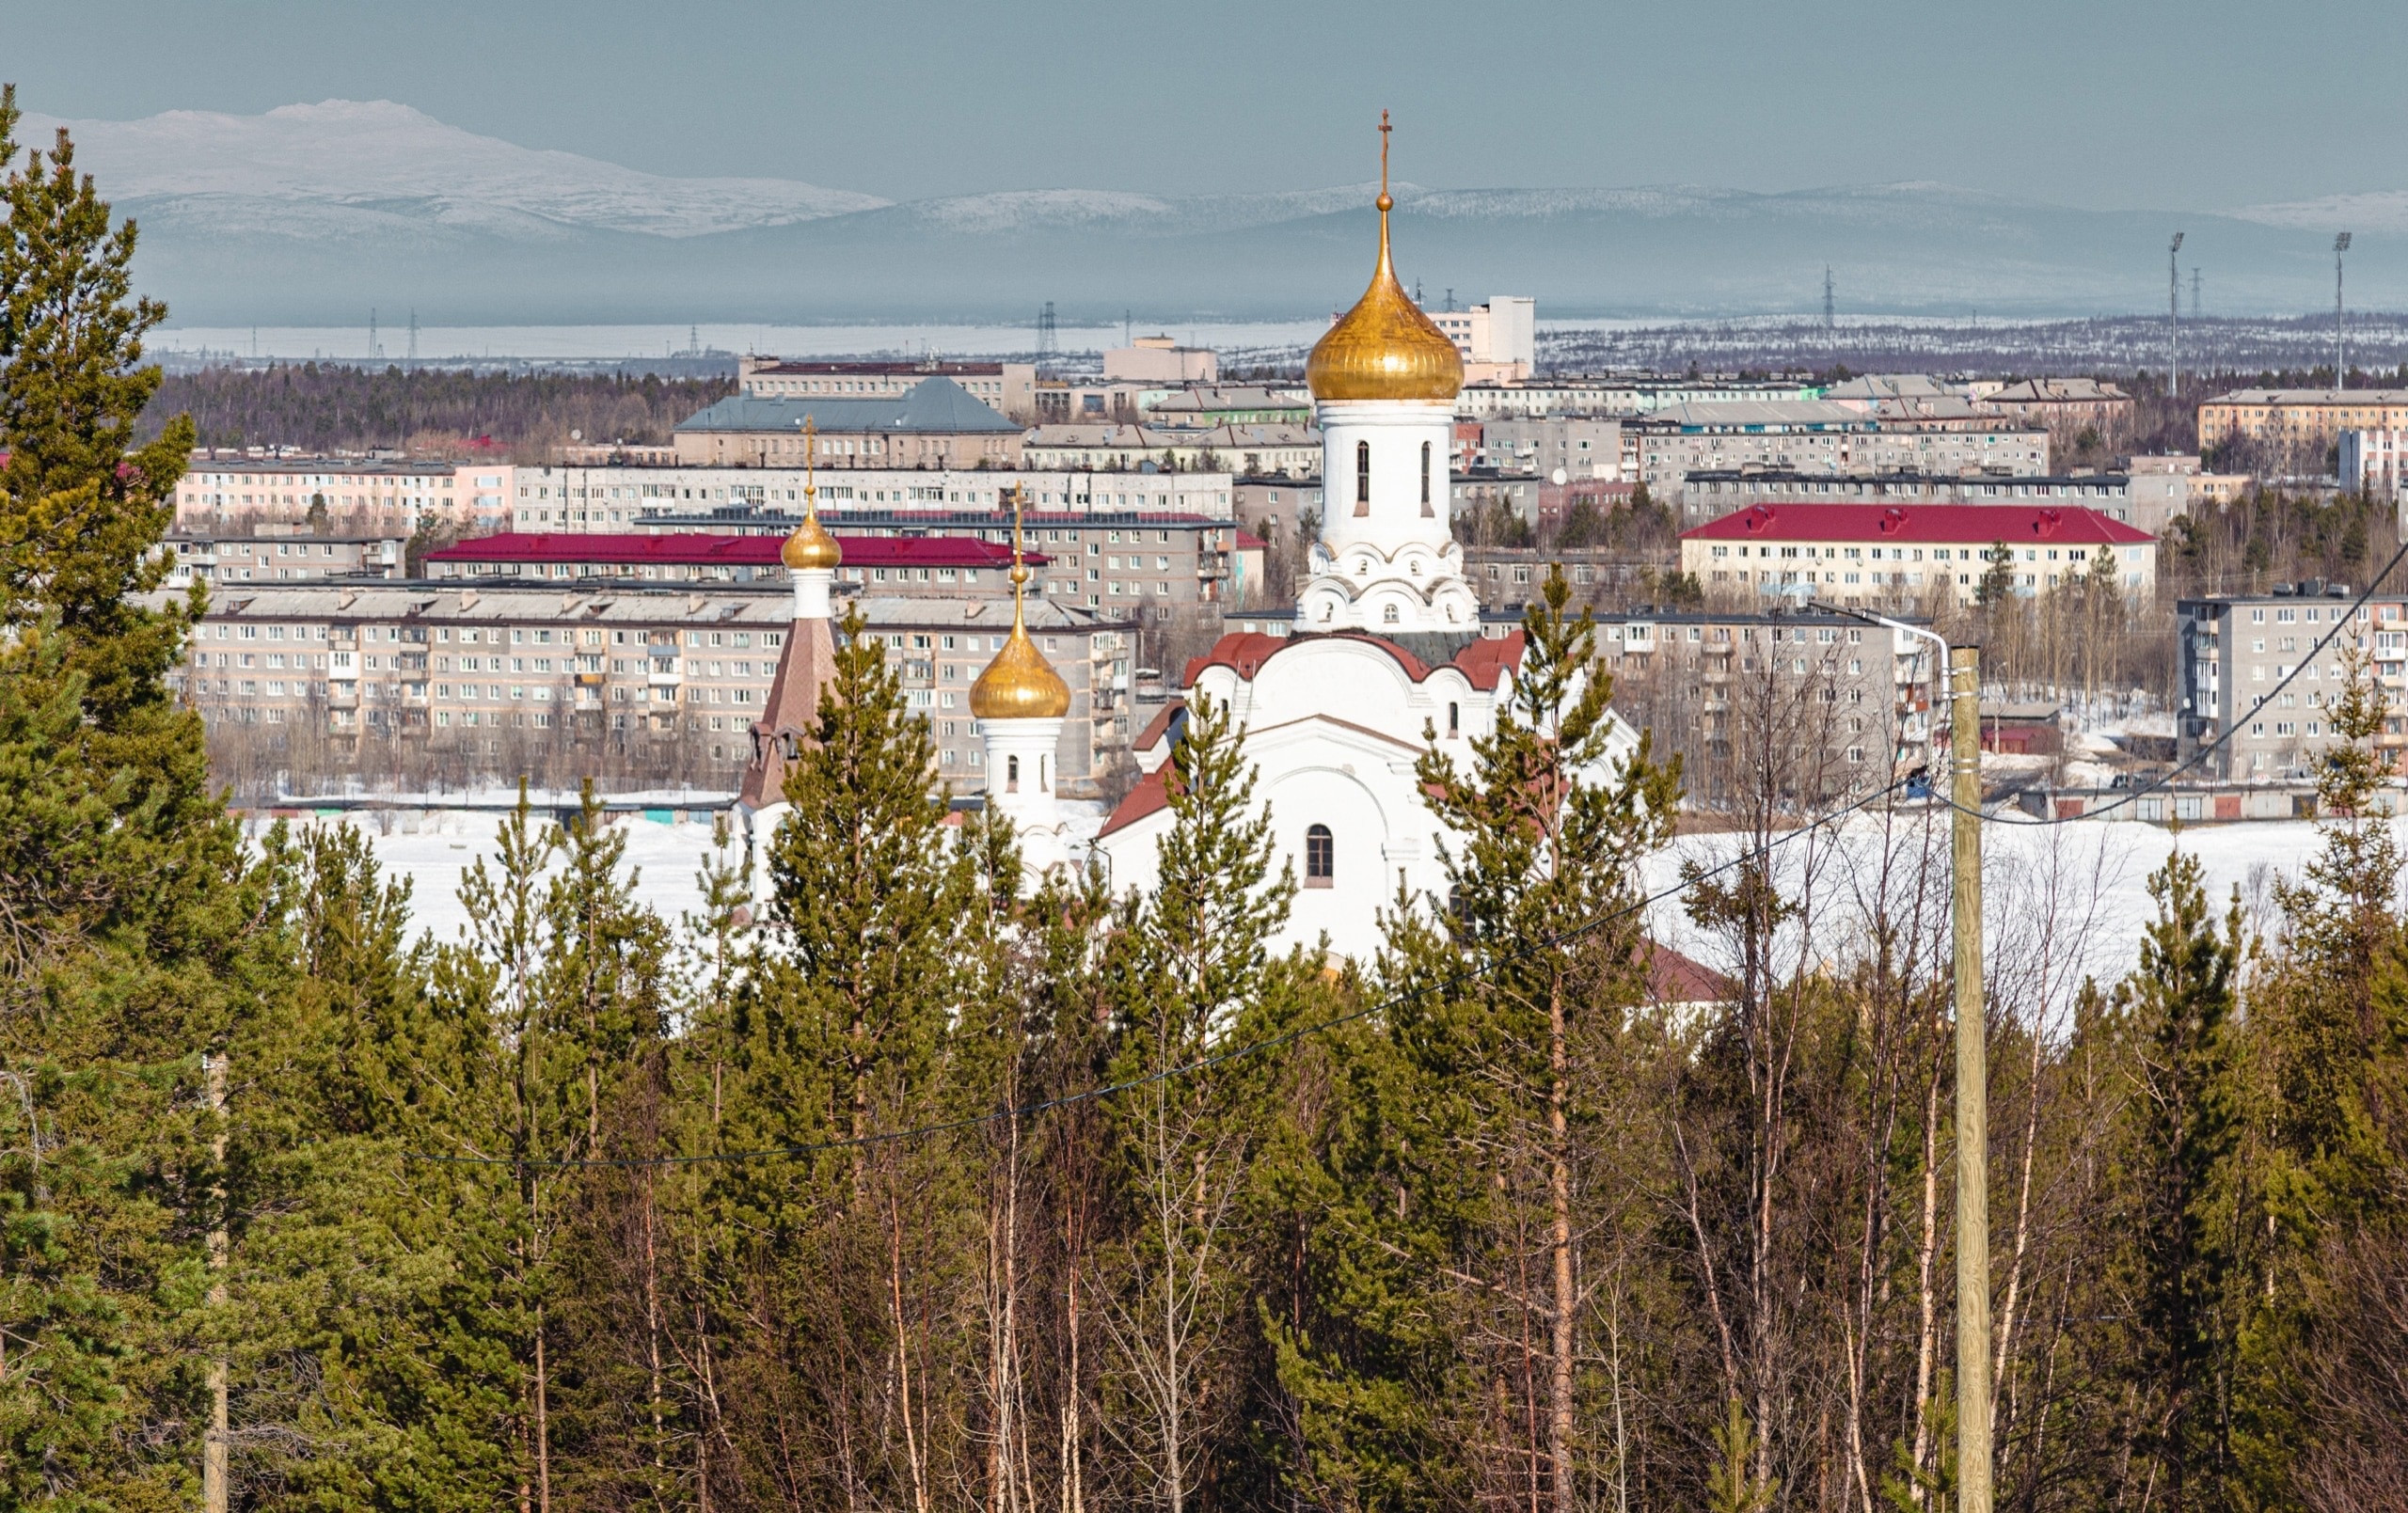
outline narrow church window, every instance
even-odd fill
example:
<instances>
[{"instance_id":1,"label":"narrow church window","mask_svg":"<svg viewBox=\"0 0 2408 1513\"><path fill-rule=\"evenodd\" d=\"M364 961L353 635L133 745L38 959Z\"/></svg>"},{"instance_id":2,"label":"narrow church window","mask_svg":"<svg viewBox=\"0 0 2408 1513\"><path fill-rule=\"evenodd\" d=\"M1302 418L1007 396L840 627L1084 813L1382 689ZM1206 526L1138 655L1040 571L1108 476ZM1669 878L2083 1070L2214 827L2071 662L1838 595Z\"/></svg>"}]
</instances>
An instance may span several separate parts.
<instances>
[{"instance_id":1,"label":"narrow church window","mask_svg":"<svg viewBox=\"0 0 2408 1513\"><path fill-rule=\"evenodd\" d=\"M1450 701L1448 706L1449 714L1448 734L1451 737L1460 735L1460 703Z\"/></svg>"},{"instance_id":2,"label":"narrow church window","mask_svg":"<svg viewBox=\"0 0 2408 1513\"><path fill-rule=\"evenodd\" d=\"M1007 757L1006 790L1008 793L1018 793L1020 770L1019 757L1015 754Z\"/></svg>"},{"instance_id":3,"label":"narrow church window","mask_svg":"<svg viewBox=\"0 0 2408 1513\"><path fill-rule=\"evenodd\" d=\"M1420 502L1422 517L1434 517L1432 495L1433 470L1433 446L1425 440L1421 448Z\"/></svg>"},{"instance_id":4,"label":"narrow church window","mask_svg":"<svg viewBox=\"0 0 2408 1513\"><path fill-rule=\"evenodd\" d=\"M1333 886L1334 865L1334 842L1331 830L1325 825L1316 824L1308 827L1306 838L1306 874L1305 886L1308 888L1327 888Z\"/></svg>"},{"instance_id":5,"label":"narrow church window","mask_svg":"<svg viewBox=\"0 0 2408 1513\"><path fill-rule=\"evenodd\" d=\"M1370 500L1370 450L1368 441L1358 441L1356 450L1356 498L1354 513L1358 516L1368 515Z\"/></svg>"}]
</instances>

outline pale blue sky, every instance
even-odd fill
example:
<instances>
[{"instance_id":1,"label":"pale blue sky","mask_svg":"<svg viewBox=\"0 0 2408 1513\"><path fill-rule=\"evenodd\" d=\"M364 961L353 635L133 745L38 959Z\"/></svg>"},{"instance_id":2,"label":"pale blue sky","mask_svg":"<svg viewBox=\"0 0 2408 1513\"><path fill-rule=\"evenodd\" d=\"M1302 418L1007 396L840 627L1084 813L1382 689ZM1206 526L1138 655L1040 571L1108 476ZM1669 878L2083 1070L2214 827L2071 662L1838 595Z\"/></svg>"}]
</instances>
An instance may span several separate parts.
<instances>
[{"instance_id":1,"label":"pale blue sky","mask_svg":"<svg viewBox=\"0 0 2408 1513\"><path fill-rule=\"evenodd\" d=\"M1217 193L1357 181L1374 170L1372 122L1383 104L1396 111L1399 175L1431 186L1601 185L1683 181L1762 190L1922 178L2093 208L2211 208L2406 186L2408 8L2394 1L2033 0L2015 6L1866 0L1656 0L1643 4L1228 3L1076 5L935 0L828 4L728 0L6 0L0 8L0 70L29 110L119 119L178 107L246 112L330 97L397 100L469 130L673 174L774 174L898 198L1021 186Z\"/></svg>"}]
</instances>

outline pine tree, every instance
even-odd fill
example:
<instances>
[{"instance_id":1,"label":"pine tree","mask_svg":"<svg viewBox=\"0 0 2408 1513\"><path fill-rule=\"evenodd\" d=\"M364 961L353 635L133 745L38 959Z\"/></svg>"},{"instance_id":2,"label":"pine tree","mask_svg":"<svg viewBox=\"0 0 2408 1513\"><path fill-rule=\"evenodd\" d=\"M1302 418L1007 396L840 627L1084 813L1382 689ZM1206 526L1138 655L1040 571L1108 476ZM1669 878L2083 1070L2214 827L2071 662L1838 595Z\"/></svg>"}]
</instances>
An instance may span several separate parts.
<instances>
[{"instance_id":1,"label":"pine tree","mask_svg":"<svg viewBox=\"0 0 2408 1513\"><path fill-rule=\"evenodd\" d=\"M2218 1210L2222 1166L2231 1149L2234 1115L2226 1026L2235 1006L2243 940L2237 897L2220 928L2210 915L2196 855L2177 851L2148 880L2160 914L2143 938L2140 967L2117 996L2133 1052L2133 1081L2122 1141L2136 1305L2134 1379L2152 1408L2149 1447L2162 1465L2169 1506L2215 1505L2222 1460L2219 1377L2226 1343L2219 1338L2226 1281Z\"/></svg>"},{"instance_id":2,"label":"pine tree","mask_svg":"<svg viewBox=\"0 0 2408 1513\"><path fill-rule=\"evenodd\" d=\"M1112 979L1117 1048L1110 1072L1114 1084L1133 1084L1111 1106L1123 1236L1117 1282L1105 1315L1118 1366L1114 1378L1129 1401L1120 1436L1134 1459L1140 1493L1177 1513L1204 1498L1223 1455L1233 1395L1215 1392L1240 1342L1246 1259L1241 1238L1248 1169L1280 1071L1278 1059L1265 1056L1184 1072L1215 1046L1274 1034L1294 1019L1305 961L1274 957L1270 942L1285 923L1296 883L1285 866L1274 875L1270 814L1254 800L1254 773L1226 709L1196 696L1165 780L1170 822L1158 849L1156 888L1123 909L1106 970Z\"/></svg>"},{"instance_id":3,"label":"pine tree","mask_svg":"<svg viewBox=\"0 0 2408 1513\"><path fill-rule=\"evenodd\" d=\"M1669 835L1679 771L1649 755L1609 756L1611 683L1596 660L1593 623L1567 614L1570 588L1557 570L1524 617L1524 651L1494 734L1475 741L1467 772L1433 743L1417 774L1441 824L1448 892L1444 899L1397 901L1377 989L1394 1001L1374 1051L1350 1074L1362 1106L1331 1158L1339 1198L1320 1244L1332 1293L1321 1335L1282 1332L1283 1379L1310 1421L1317 1474L1372 1506L1413 1506L1479 1484L1562 1510L1580 1505L1587 1444L1581 1402L1583 1176L1608 1091L1599 1084L1640 993L1636 866Z\"/></svg>"},{"instance_id":4,"label":"pine tree","mask_svg":"<svg viewBox=\"0 0 2408 1513\"><path fill-rule=\"evenodd\" d=\"M141 337L165 312L127 295L134 234L72 170L72 147L17 157L14 94L0 89L0 1070L13 1131L0 1162L0 1320L12 1358L0 1381L0 1506L39 1498L70 1505L146 1505L192 1495L208 1398L191 1340L207 1326L206 1237L225 1220L203 1066L257 1006L266 945L249 927L266 905L266 878L243 864L234 829L208 791L198 718L176 709L164 677L179 652L183 615L138 602L158 580L157 544L191 432L176 423L151 447L129 449L132 423L159 377L141 364Z\"/></svg>"}]
</instances>

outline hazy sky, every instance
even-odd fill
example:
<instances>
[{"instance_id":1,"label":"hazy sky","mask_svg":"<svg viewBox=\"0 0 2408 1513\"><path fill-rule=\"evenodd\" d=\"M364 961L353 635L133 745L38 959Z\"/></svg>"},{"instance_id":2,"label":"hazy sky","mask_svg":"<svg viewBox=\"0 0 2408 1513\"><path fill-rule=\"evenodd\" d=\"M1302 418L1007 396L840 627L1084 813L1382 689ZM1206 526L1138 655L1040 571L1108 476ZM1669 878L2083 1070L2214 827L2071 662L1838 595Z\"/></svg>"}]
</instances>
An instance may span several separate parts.
<instances>
[{"instance_id":1,"label":"hazy sky","mask_svg":"<svg viewBox=\"0 0 2408 1513\"><path fill-rule=\"evenodd\" d=\"M1614 185L1678 181L1766 190L1870 181L1929 180L2096 208L2212 208L2407 185L2408 7L2396 0L2027 0L2020 5L1841 0L1649 0L1646 4L1349 3L1021 4L1006 0L856 0L845 5L689 0L0 0L0 69L28 110L121 119L181 107L247 113L324 98L395 99L465 129L670 174L770 174L899 198L1022 186L1218 193L1358 181L1373 171L1378 108L1396 112L1399 176L1430 186Z\"/></svg>"}]
</instances>

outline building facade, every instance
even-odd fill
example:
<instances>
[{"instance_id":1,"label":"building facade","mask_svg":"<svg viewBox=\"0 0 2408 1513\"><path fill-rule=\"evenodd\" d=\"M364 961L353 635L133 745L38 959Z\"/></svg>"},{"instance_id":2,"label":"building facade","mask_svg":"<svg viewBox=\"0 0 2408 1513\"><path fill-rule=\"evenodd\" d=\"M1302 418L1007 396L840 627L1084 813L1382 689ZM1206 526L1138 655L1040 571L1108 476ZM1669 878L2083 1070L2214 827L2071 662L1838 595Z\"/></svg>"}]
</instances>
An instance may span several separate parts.
<instances>
[{"instance_id":1,"label":"building facade","mask_svg":"<svg viewBox=\"0 0 2408 1513\"><path fill-rule=\"evenodd\" d=\"M230 724L354 741L366 736L445 745L531 733L689 737L708 765L695 780L732 780L749 753L751 727L765 705L792 619L792 591L785 584L687 588L293 584L219 593L193 637L175 684L214 728ZM899 672L911 707L928 722L937 749L938 777L951 792L979 785L983 748L966 700L970 686L1012 623L1008 599L908 597L869 592L850 601ZM1100 766L1128 746L1129 626L1076 606L1035 602L1028 607L1029 628L1073 692L1060 737L1059 766L1067 794L1090 796Z\"/></svg>"},{"instance_id":2,"label":"building facade","mask_svg":"<svg viewBox=\"0 0 2408 1513\"><path fill-rule=\"evenodd\" d=\"M2246 389L2225 394L2201 402L2197 410L2197 438L2202 451L2210 451L2230 440L2243 439L2278 449L2299 452L2320 452L2337 443L2343 430L2408 430L2408 389Z\"/></svg>"},{"instance_id":3,"label":"building facade","mask_svg":"<svg viewBox=\"0 0 2408 1513\"><path fill-rule=\"evenodd\" d=\"M427 553L424 575L433 579L467 578L574 582L782 583L789 576L780 559L781 538L766 534L721 535L701 534L511 533L476 538ZM1012 556L1008 548L974 535L889 536L848 534L838 537L846 558L837 578L875 593L955 598L1003 590ZM1040 554L1028 559L1032 570L1040 574L1049 559Z\"/></svg>"},{"instance_id":4,"label":"building facade","mask_svg":"<svg viewBox=\"0 0 2408 1513\"><path fill-rule=\"evenodd\" d=\"M333 578L399 578L404 575L406 536L347 536L277 533L260 535L178 530L170 532L164 544L171 559L166 587L179 590L196 580L214 584L310 581Z\"/></svg>"},{"instance_id":5,"label":"building facade","mask_svg":"<svg viewBox=\"0 0 2408 1513\"><path fill-rule=\"evenodd\" d=\"M1287 424L1229 424L1180 427L1108 423L1043 424L1030 430L1023 443L1022 465L1028 468L1080 472L1126 472L1131 471L1275 473L1303 478L1317 472L1321 461L1320 435L1308 426Z\"/></svg>"},{"instance_id":6,"label":"building facade","mask_svg":"<svg viewBox=\"0 0 2408 1513\"><path fill-rule=\"evenodd\" d=\"M2352 609L2353 588L2311 579L2265 595L2181 599L2176 605L2178 761L2194 761L2200 749L2228 736L2205 765L2209 775L2229 780L2309 777L2338 740L2331 725L2331 708L2347 683L2352 661L2361 659L2388 705L2378 745L2396 768L2408 744L2408 600L2394 592Z\"/></svg>"},{"instance_id":7,"label":"building facade","mask_svg":"<svg viewBox=\"0 0 2408 1513\"><path fill-rule=\"evenodd\" d=\"M1887 421L1844 404L1821 402L1680 405L1623 424L1623 478L1645 484L1657 497L1679 497L1690 474L1751 468L1829 475L1910 473L1928 476L1989 472L2008 476L2046 475L2052 449L2047 431L2015 422L1983 421L1940 425Z\"/></svg>"},{"instance_id":8,"label":"building facade","mask_svg":"<svg viewBox=\"0 0 2408 1513\"><path fill-rule=\"evenodd\" d=\"M1972 601L1993 565L2005 568L2011 591L2034 595L2103 575L2125 595L2144 603L2154 600L2157 542L2147 533L2098 512L2075 507L2014 508L1988 505L1758 504L1681 533L1681 567L1717 602L1774 597L1831 601L1849 607Z\"/></svg>"},{"instance_id":9,"label":"building facade","mask_svg":"<svg viewBox=\"0 0 2408 1513\"><path fill-rule=\"evenodd\" d=\"M845 469L832 474L805 468L799 463L789 467L566 465L520 467L513 481L512 512L502 528L542 532L692 529L743 533L790 531L815 477L820 512L839 521L857 515L923 512L946 515L983 512L998 529L1007 526L1012 493L1022 490L1029 508L1055 513L1119 514L1156 512L1229 519L1233 509L1230 473L1128 474L1017 469L988 470Z\"/></svg>"},{"instance_id":10,"label":"building facade","mask_svg":"<svg viewBox=\"0 0 2408 1513\"><path fill-rule=\"evenodd\" d=\"M673 439L681 464L800 468L809 451L818 468L957 469L1019 467L1022 429L948 377L925 377L900 395L872 398L742 394L717 402L677 425ZM816 429L816 437L806 436L806 422Z\"/></svg>"},{"instance_id":11,"label":"building facade","mask_svg":"<svg viewBox=\"0 0 2408 1513\"><path fill-rule=\"evenodd\" d=\"M175 528L190 532L244 532L278 525L309 526L349 535L409 535L420 522L438 522L466 529L496 529L508 518L515 468L508 464L458 464L331 456L270 456L196 450L175 490Z\"/></svg>"},{"instance_id":12,"label":"building facade","mask_svg":"<svg viewBox=\"0 0 2408 1513\"><path fill-rule=\"evenodd\" d=\"M1012 421L1024 426L1035 422L1037 376L1034 363L933 361L924 362L818 361L747 355L738 359L739 392L756 398L833 397L897 399L929 377L943 377Z\"/></svg>"}]
</instances>

